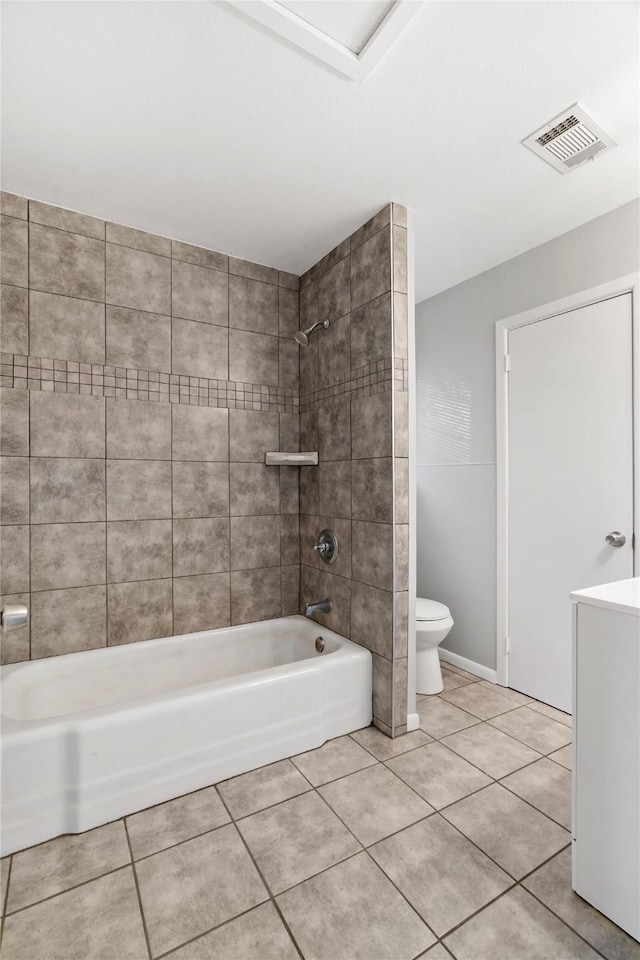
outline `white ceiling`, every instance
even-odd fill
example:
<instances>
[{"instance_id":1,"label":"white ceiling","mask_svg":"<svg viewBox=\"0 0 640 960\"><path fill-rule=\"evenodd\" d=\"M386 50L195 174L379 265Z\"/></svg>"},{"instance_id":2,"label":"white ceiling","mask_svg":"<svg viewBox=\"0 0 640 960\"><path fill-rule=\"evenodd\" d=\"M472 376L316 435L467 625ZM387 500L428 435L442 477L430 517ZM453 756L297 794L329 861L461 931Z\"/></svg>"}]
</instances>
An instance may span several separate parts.
<instances>
[{"instance_id":1,"label":"white ceiling","mask_svg":"<svg viewBox=\"0 0 640 960\"><path fill-rule=\"evenodd\" d=\"M2 188L300 273L392 198L415 210L418 301L638 196L638 4L634 2L426 2L374 72L362 84L342 78L225 5L210 2L2 3ZM563 177L524 148L518 141L577 100L621 142L617 150Z\"/></svg>"},{"instance_id":2,"label":"white ceiling","mask_svg":"<svg viewBox=\"0 0 640 960\"><path fill-rule=\"evenodd\" d=\"M330 37L348 48L354 53L359 53L379 25L393 6L393 2L381 0L319 0L280 0L281 4Z\"/></svg>"}]
</instances>

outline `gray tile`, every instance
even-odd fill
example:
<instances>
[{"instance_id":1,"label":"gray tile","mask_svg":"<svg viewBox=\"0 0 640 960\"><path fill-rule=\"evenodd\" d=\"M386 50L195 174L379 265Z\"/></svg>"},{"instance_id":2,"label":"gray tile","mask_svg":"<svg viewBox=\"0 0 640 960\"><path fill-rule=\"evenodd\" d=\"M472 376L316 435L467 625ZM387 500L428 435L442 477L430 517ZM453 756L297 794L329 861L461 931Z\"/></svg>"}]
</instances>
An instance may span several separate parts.
<instances>
[{"instance_id":1,"label":"gray tile","mask_svg":"<svg viewBox=\"0 0 640 960\"><path fill-rule=\"evenodd\" d=\"M0 457L0 523L5 524L20 524L29 522L29 457Z\"/></svg>"},{"instance_id":2,"label":"gray tile","mask_svg":"<svg viewBox=\"0 0 640 960\"><path fill-rule=\"evenodd\" d=\"M28 201L26 197L4 191L0 191L0 209L2 214L26 220L28 219Z\"/></svg>"},{"instance_id":3,"label":"gray tile","mask_svg":"<svg viewBox=\"0 0 640 960\"><path fill-rule=\"evenodd\" d=\"M98 960L138 960L146 955L146 945L134 879L130 867L95 880L85 885L11 916L5 922L3 941L3 957L7 960L46 957L50 960L80 960L87 957Z\"/></svg>"},{"instance_id":4,"label":"gray tile","mask_svg":"<svg viewBox=\"0 0 640 960\"><path fill-rule=\"evenodd\" d=\"M273 467L268 467L264 464L252 463L230 463L230 492L231 512L232 516L270 515L280 513L279 498L279 475Z\"/></svg>"},{"instance_id":5,"label":"gray tile","mask_svg":"<svg viewBox=\"0 0 640 960\"><path fill-rule=\"evenodd\" d=\"M288 758L238 776L218 784L218 790L234 818L242 818L311 790L310 785Z\"/></svg>"},{"instance_id":6,"label":"gray tile","mask_svg":"<svg viewBox=\"0 0 640 960\"><path fill-rule=\"evenodd\" d=\"M0 592L6 594L28 592L30 588L29 569L29 525L0 526Z\"/></svg>"},{"instance_id":7,"label":"gray tile","mask_svg":"<svg viewBox=\"0 0 640 960\"><path fill-rule=\"evenodd\" d=\"M454 706L445 702L438 697L431 697L417 703L417 709L420 719L420 727L432 736L437 739L471 726L478 722L477 718Z\"/></svg>"},{"instance_id":8,"label":"gray tile","mask_svg":"<svg viewBox=\"0 0 640 960\"><path fill-rule=\"evenodd\" d=\"M103 241L31 223L29 230L29 280L32 289L72 297L105 302L105 249Z\"/></svg>"},{"instance_id":9,"label":"gray tile","mask_svg":"<svg viewBox=\"0 0 640 960\"><path fill-rule=\"evenodd\" d=\"M449 936L444 942L458 960L475 960L479 957L490 957L494 960L545 960L552 957L564 960L595 960L599 956L563 923L523 889L515 888L492 904Z\"/></svg>"},{"instance_id":10,"label":"gray tile","mask_svg":"<svg viewBox=\"0 0 640 960\"><path fill-rule=\"evenodd\" d=\"M229 469L226 463L182 461L174 461L172 465L173 487L173 517L198 517L227 516L229 512Z\"/></svg>"},{"instance_id":11,"label":"gray tile","mask_svg":"<svg viewBox=\"0 0 640 960\"><path fill-rule=\"evenodd\" d=\"M174 260L172 266L172 316L228 327L229 321L229 278L226 272L212 270L200 265Z\"/></svg>"},{"instance_id":12,"label":"gray tile","mask_svg":"<svg viewBox=\"0 0 640 960\"><path fill-rule=\"evenodd\" d=\"M523 881L524 886L605 957L609 960L640 960L640 944L573 892L571 873L571 849L566 849L540 868L533 874Z\"/></svg>"},{"instance_id":13,"label":"gray tile","mask_svg":"<svg viewBox=\"0 0 640 960\"><path fill-rule=\"evenodd\" d=\"M101 459L45 458L33 457L30 464L31 523L96 521L105 520L105 461Z\"/></svg>"},{"instance_id":14,"label":"gray tile","mask_svg":"<svg viewBox=\"0 0 640 960\"><path fill-rule=\"evenodd\" d=\"M281 584L282 616L285 617L296 615L300 613L300 566L296 564L281 567Z\"/></svg>"},{"instance_id":15,"label":"gray tile","mask_svg":"<svg viewBox=\"0 0 640 960\"><path fill-rule=\"evenodd\" d=\"M443 816L515 878L519 879L570 842L570 834L498 784L493 784L485 789L456 803L443 811Z\"/></svg>"},{"instance_id":16,"label":"gray tile","mask_svg":"<svg viewBox=\"0 0 640 960\"><path fill-rule=\"evenodd\" d=\"M572 745L568 745L554 752L549 755L551 759L560 764L568 770L572 770Z\"/></svg>"},{"instance_id":17,"label":"gray tile","mask_svg":"<svg viewBox=\"0 0 640 960\"><path fill-rule=\"evenodd\" d=\"M136 866L141 899L147 925L152 954L156 956L175 947L267 899L267 892L234 827L228 825L137 862Z\"/></svg>"},{"instance_id":18,"label":"gray tile","mask_svg":"<svg viewBox=\"0 0 640 960\"><path fill-rule=\"evenodd\" d=\"M171 260L165 257L111 243L106 243L106 303L167 316L171 314Z\"/></svg>"},{"instance_id":19,"label":"gray tile","mask_svg":"<svg viewBox=\"0 0 640 960\"><path fill-rule=\"evenodd\" d=\"M299 487L300 509L302 513L317 516L318 512L319 486L319 480L317 467L313 466L302 466L299 470Z\"/></svg>"},{"instance_id":20,"label":"gray tile","mask_svg":"<svg viewBox=\"0 0 640 960\"><path fill-rule=\"evenodd\" d=\"M393 684L393 666L391 660L373 653L373 677L372 702L373 720L376 725L383 724L381 728L388 736L392 736Z\"/></svg>"},{"instance_id":21,"label":"gray tile","mask_svg":"<svg viewBox=\"0 0 640 960\"><path fill-rule=\"evenodd\" d=\"M172 557L171 520L114 521L107 524L107 580L111 583L116 582L164 578L172 576Z\"/></svg>"},{"instance_id":22,"label":"gray tile","mask_svg":"<svg viewBox=\"0 0 640 960\"><path fill-rule=\"evenodd\" d=\"M350 239L348 236L324 256L317 264L318 275L320 279L337 264L344 260L350 254Z\"/></svg>"},{"instance_id":23,"label":"gray tile","mask_svg":"<svg viewBox=\"0 0 640 960\"><path fill-rule=\"evenodd\" d=\"M393 452L392 439L392 410L391 393L381 393L351 401L352 442L352 455L354 459L391 456Z\"/></svg>"},{"instance_id":24,"label":"gray tile","mask_svg":"<svg viewBox=\"0 0 640 960\"><path fill-rule=\"evenodd\" d=\"M435 808L439 809L449 805L491 783L490 778L441 744L434 742L388 761L387 766Z\"/></svg>"},{"instance_id":25,"label":"gray tile","mask_svg":"<svg viewBox=\"0 0 640 960\"><path fill-rule=\"evenodd\" d=\"M239 276L229 276L229 326L234 328L278 336L278 288L270 283L266 283Z\"/></svg>"},{"instance_id":26,"label":"gray tile","mask_svg":"<svg viewBox=\"0 0 640 960\"><path fill-rule=\"evenodd\" d=\"M14 855L12 864L11 881L7 905L8 913L13 912L43 899L53 896L131 862L123 821L119 820L81 834L62 836Z\"/></svg>"},{"instance_id":27,"label":"gray tile","mask_svg":"<svg viewBox=\"0 0 640 960\"><path fill-rule=\"evenodd\" d=\"M245 570L260 567L267 567L274 562L274 551L279 543L280 537L280 518L276 516L252 516L248 517L231 517L231 570Z\"/></svg>"},{"instance_id":28,"label":"gray tile","mask_svg":"<svg viewBox=\"0 0 640 960\"><path fill-rule=\"evenodd\" d=\"M107 520L136 520L169 518L172 514L172 497L171 492L172 470L171 462L166 460L107 460L106 465L107 493Z\"/></svg>"},{"instance_id":29,"label":"gray tile","mask_svg":"<svg viewBox=\"0 0 640 960\"><path fill-rule=\"evenodd\" d=\"M393 461L390 457L376 459L354 460L352 464L352 519L366 520L391 523L393 519L393 485L392 481ZM397 515L396 520L400 522L407 522Z\"/></svg>"},{"instance_id":30,"label":"gray tile","mask_svg":"<svg viewBox=\"0 0 640 960\"><path fill-rule=\"evenodd\" d=\"M391 356L391 337L392 333L390 293L385 293L380 297L351 312L350 334L351 338L351 362L353 369Z\"/></svg>"},{"instance_id":31,"label":"gray tile","mask_svg":"<svg viewBox=\"0 0 640 960\"><path fill-rule=\"evenodd\" d=\"M277 285L278 283L278 271L271 267L233 257L229 257L229 273L232 274Z\"/></svg>"},{"instance_id":32,"label":"gray tile","mask_svg":"<svg viewBox=\"0 0 640 960\"><path fill-rule=\"evenodd\" d=\"M35 659L102 647L106 646L106 587L101 585L33 593L31 599L31 655Z\"/></svg>"},{"instance_id":33,"label":"gray tile","mask_svg":"<svg viewBox=\"0 0 640 960\"><path fill-rule=\"evenodd\" d=\"M228 353L229 349L229 333L226 327L174 317L172 321L172 373L182 375L224 380L229 379Z\"/></svg>"},{"instance_id":34,"label":"gray tile","mask_svg":"<svg viewBox=\"0 0 640 960\"><path fill-rule=\"evenodd\" d=\"M229 457L231 461L264 463L266 451L279 451L279 414L275 412L262 412L231 409L229 413Z\"/></svg>"},{"instance_id":35,"label":"gray tile","mask_svg":"<svg viewBox=\"0 0 640 960\"><path fill-rule=\"evenodd\" d=\"M4 917L7 888L9 878L11 859L10 855L0 859L0 898L2 915Z\"/></svg>"},{"instance_id":36,"label":"gray tile","mask_svg":"<svg viewBox=\"0 0 640 960\"><path fill-rule=\"evenodd\" d=\"M231 821L217 793L216 788L212 786L144 810L126 818L126 823L134 859L138 860L187 840L203 834Z\"/></svg>"},{"instance_id":37,"label":"gray tile","mask_svg":"<svg viewBox=\"0 0 640 960\"><path fill-rule=\"evenodd\" d=\"M228 256L209 249L196 246L179 241L172 240L172 256L174 260L184 261L212 269L228 272Z\"/></svg>"},{"instance_id":38,"label":"gray tile","mask_svg":"<svg viewBox=\"0 0 640 960\"><path fill-rule=\"evenodd\" d=\"M233 960L298 960L299 956L273 904L269 902L261 905L180 948L171 955L172 960Z\"/></svg>"},{"instance_id":39,"label":"gray tile","mask_svg":"<svg viewBox=\"0 0 640 960\"><path fill-rule=\"evenodd\" d=\"M280 516L280 561L282 565L288 565L300 563L300 540L299 521L298 516L292 515Z\"/></svg>"},{"instance_id":40,"label":"gray tile","mask_svg":"<svg viewBox=\"0 0 640 960\"><path fill-rule=\"evenodd\" d=\"M27 660L30 656L30 622L24 626L12 631L2 638L2 643L0 647L0 658L2 665ZM31 598L29 593L20 593L12 595L0 595L0 605L16 603L24 604L31 609Z\"/></svg>"},{"instance_id":41,"label":"gray tile","mask_svg":"<svg viewBox=\"0 0 640 960\"><path fill-rule=\"evenodd\" d=\"M451 749L497 780L538 759L540 755L535 751L487 724L479 724L446 737L443 742Z\"/></svg>"},{"instance_id":42,"label":"gray tile","mask_svg":"<svg viewBox=\"0 0 640 960\"><path fill-rule=\"evenodd\" d=\"M409 524L396 524L394 528L395 544L395 573L394 586L397 591L408 591L409 583Z\"/></svg>"},{"instance_id":43,"label":"gray tile","mask_svg":"<svg viewBox=\"0 0 640 960\"><path fill-rule=\"evenodd\" d=\"M34 525L31 531L31 589L35 591L84 586L104 583L106 579L105 568L106 539L104 522L94 523L70 523Z\"/></svg>"},{"instance_id":44,"label":"gray tile","mask_svg":"<svg viewBox=\"0 0 640 960\"><path fill-rule=\"evenodd\" d=\"M293 341L280 338L279 343L279 387L286 389L299 389L300 383L300 375L299 348L297 344Z\"/></svg>"},{"instance_id":45,"label":"gray tile","mask_svg":"<svg viewBox=\"0 0 640 960\"><path fill-rule=\"evenodd\" d=\"M63 358L74 361L90 363L105 363L105 308L103 304L85 300L34 291L30 292L29 313L30 353L34 357Z\"/></svg>"},{"instance_id":46,"label":"gray tile","mask_svg":"<svg viewBox=\"0 0 640 960\"><path fill-rule=\"evenodd\" d=\"M300 290L301 292L309 285L317 281L318 273L318 263L310 267L300 278Z\"/></svg>"},{"instance_id":47,"label":"gray tile","mask_svg":"<svg viewBox=\"0 0 640 960\"><path fill-rule=\"evenodd\" d=\"M29 200L29 219L32 223L36 223L48 226L101 240L105 240L105 224L103 220L80 213L34 200Z\"/></svg>"},{"instance_id":48,"label":"gray tile","mask_svg":"<svg viewBox=\"0 0 640 960\"><path fill-rule=\"evenodd\" d=\"M331 382L338 379L347 381L350 377L351 366L350 355L350 319L348 315L338 319L333 320L329 328L318 333L318 360L319 378L321 383Z\"/></svg>"},{"instance_id":49,"label":"gray tile","mask_svg":"<svg viewBox=\"0 0 640 960\"><path fill-rule=\"evenodd\" d=\"M409 600L408 591L396 591L394 595L394 655L396 659L407 657L408 653L408 612Z\"/></svg>"},{"instance_id":50,"label":"gray tile","mask_svg":"<svg viewBox=\"0 0 640 960\"><path fill-rule=\"evenodd\" d=\"M105 414L104 399L72 394L30 391L30 431L31 453L32 457L55 457L100 458L105 456Z\"/></svg>"},{"instance_id":51,"label":"gray tile","mask_svg":"<svg viewBox=\"0 0 640 960\"><path fill-rule=\"evenodd\" d=\"M506 889L512 882L508 876L439 815L435 814L395 835L382 841L369 850L371 855L435 933L440 936L461 922Z\"/></svg>"},{"instance_id":52,"label":"gray tile","mask_svg":"<svg viewBox=\"0 0 640 960\"><path fill-rule=\"evenodd\" d=\"M106 398L106 457L113 459L126 459L171 460L171 405L167 403L153 403L112 398Z\"/></svg>"},{"instance_id":53,"label":"gray tile","mask_svg":"<svg viewBox=\"0 0 640 960\"><path fill-rule=\"evenodd\" d=\"M275 566L250 570L236 571L231 572L231 621L233 625L243 623L281 617L281 597L280 566Z\"/></svg>"},{"instance_id":54,"label":"gray tile","mask_svg":"<svg viewBox=\"0 0 640 960\"><path fill-rule=\"evenodd\" d=\"M352 521L352 576L356 580L390 592L394 587L394 571L393 567L394 555L393 547L394 529L393 524L372 523ZM362 613L368 612L364 608Z\"/></svg>"},{"instance_id":55,"label":"gray tile","mask_svg":"<svg viewBox=\"0 0 640 960\"><path fill-rule=\"evenodd\" d=\"M507 714L492 718L489 722L494 726L543 754L550 753L571 742L571 730L566 726L533 711L529 707L525 706L512 711Z\"/></svg>"},{"instance_id":56,"label":"gray tile","mask_svg":"<svg viewBox=\"0 0 640 960\"><path fill-rule=\"evenodd\" d=\"M320 570L337 576L351 578L351 522L342 518L326 516L311 516L303 514L301 518L300 529L300 546L303 562L315 567ZM317 543L323 529L331 529L336 536L338 544L338 552L336 560L328 567L313 549Z\"/></svg>"},{"instance_id":57,"label":"gray tile","mask_svg":"<svg viewBox=\"0 0 640 960\"><path fill-rule=\"evenodd\" d=\"M236 329L229 329L229 380L277 386L279 373L279 339L273 336Z\"/></svg>"},{"instance_id":58,"label":"gray tile","mask_svg":"<svg viewBox=\"0 0 640 960\"><path fill-rule=\"evenodd\" d=\"M322 960L381 960L392 957L396 960L408 960L434 941L434 936L375 864L363 853L307 881L300 886L278 897L278 904L304 955ZM372 905L375 905L375 923L372 919Z\"/></svg>"},{"instance_id":59,"label":"gray tile","mask_svg":"<svg viewBox=\"0 0 640 960\"><path fill-rule=\"evenodd\" d=\"M433 808L384 766L378 764L373 767L359 771L320 788L319 792L345 824L364 846L368 846L388 836L433 813Z\"/></svg>"},{"instance_id":60,"label":"gray tile","mask_svg":"<svg viewBox=\"0 0 640 960\"><path fill-rule=\"evenodd\" d=\"M229 439L229 427L228 410L221 408L213 408L179 404L171 404L173 448L173 459L191 461L228 461Z\"/></svg>"},{"instance_id":61,"label":"gray tile","mask_svg":"<svg viewBox=\"0 0 640 960\"><path fill-rule=\"evenodd\" d=\"M407 232L406 228L394 224L393 229L393 290L406 295L408 291L407 284Z\"/></svg>"},{"instance_id":62,"label":"gray tile","mask_svg":"<svg viewBox=\"0 0 640 960\"><path fill-rule=\"evenodd\" d=\"M409 452L408 407L408 393L395 390L393 394L394 408L394 455L397 457L408 458Z\"/></svg>"},{"instance_id":63,"label":"gray tile","mask_svg":"<svg viewBox=\"0 0 640 960\"><path fill-rule=\"evenodd\" d=\"M318 358L319 350L318 343L318 339L314 337L308 347L299 349L299 360L300 364L299 371L300 382L305 390L311 391L318 388L319 365ZM303 321L301 321L301 328L305 326Z\"/></svg>"},{"instance_id":64,"label":"gray tile","mask_svg":"<svg viewBox=\"0 0 640 960\"><path fill-rule=\"evenodd\" d=\"M525 705L531 702L531 698L513 689L484 680L477 680L477 678L472 678L477 681L479 686L497 693L519 705Z\"/></svg>"},{"instance_id":65,"label":"gray tile","mask_svg":"<svg viewBox=\"0 0 640 960\"><path fill-rule=\"evenodd\" d=\"M113 306L107 306L106 311L106 363L111 365L134 368L139 368L168 373L171 369L171 317Z\"/></svg>"},{"instance_id":66,"label":"gray tile","mask_svg":"<svg viewBox=\"0 0 640 960\"><path fill-rule=\"evenodd\" d=\"M174 578L173 583L174 635L226 626L230 625L230 575L226 573Z\"/></svg>"},{"instance_id":67,"label":"gray tile","mask_svg":"<svg viewBox=\"0 0 640 960\"><path fill-rule=\"evenodd\" d=\"M393 297L394 317L394 356L406 359L408 358L408 297L404 294L394 293Z\"/></svg>"},{"instance_id":68,"label":"gray tile","mask_svg":"<svg viewBox=\"0 0 640 960\"><path fill-rule=\"evenodd\" d=\"M504 778L501 782L504 786L568 830L571 830L571 773L549 759L544 758Z\"/></svg>"},{"instance_id":69,"label":"gray tile","mask_svg":"<svg viewBox=\"0 0 640 960\"><path fill-rule=\"evenodd\" d=\"M351 621L352 639L378 654L389 658L391 654L393 630L393 593L354 580L352 587Z\"/></svg>"},{"instance_id":70,"label":"gray tile","mask_svg":"<svg viewBox=\"0 0 640 960\"><path fill-rule=\"evenodd\" d=\"M171 240L144 231L110 222L106 222L106 241L167 257L171 256Z\"/></svg>"},{"instance_id":71,"label":"gray tile","mask_svg":"<svg viewBox=\"0 0 640 960\"><path fill-rule=\"evenodd\" d=\"M327 597L332 600L332 611L326 614L322 613L317 615L313 618L323 626L328 628L345 637L350 637L351 607L351 582L347 577L333 575L326 570L317 570L317 588L314 596L302 598L315 600Z\"/></svg>"},{"instance_id":72,"label":"gray tile","mask_svg":"<svg viewBox=\"0 0 640 960\"><path fill-rule=\"evenodd\" d=\"M311 792L289 800L239 821L238 826L271 890L276 894L359 851L360 845L343 825L317 793Z\"/></svg>"},{"instance_id":73,"label":"gray tile","mask_svg":"<svg viewBox=\"0 0 640 960\"><path fill-rule=\"evenodd\" d=\"M28 287L28 225L26 221L3 215L1 219L1 245L0 278L2 282L22 287Z\"/></svg>"},{"instance_id":74,"label":"gray tile","mask_svg":"<svg viewBox=\"0 0 640 960\"><path fill-rule=\"evenodd\" d=\"M279 307L278 311L279 319L279 323L278 332L281 337L293 337L300 327L299 300L299 294L297 290L290 289L286 289L281 286L278 291L279 299Z\"/></svg>"},{"instance_id":75,"label":"gray tile","mask_svg":"<svg viewBox=\"0 0 640 960\"><path fill-rule=\"evenodd\" d=\"M394 466L395 495L394 512L394 518L396 523L409 523L408 511L409 491L408 459L396 457L393 462Z\"/></svg>"},{"instance_id":76,"label":"gray tile","mask_svg":"<svg viewBox=\"0 0 640 960\"><path fill-rule=\"evenodd\" d=\"M292 758L293 762L308 780L315 786L321 785L376 764L376 760L369 753L347 736L343 736L329 741L319 748L299 755Z\"/></svg>"},{"instance_id":77,"label":"gray tile","mask_svg":"<svg viewBox=\"0 0 640 960\"><path fill-rule=\"evenodd\" d=\"M280 467L280 513L283 515L298 515L300 507L299 486L299 468L291 467Z\"/></svg>"},{"instance_id":78,"label":"gray tile","mask_svg":"<svg viewBox=\"0 0 640 960\"><path fill-rule=\"evenodd\" d=\"M396 203L392 203L392 216L393 224L407 228L407 208L404 206Z\"/></svg>"},{"instance_id":79,"label":"gray tile","mask_svg":"<svg viewBox=\"0 0 640 960\"><path fill-rule=\"evenodd\" d=\"M286 288L292 291L299 291L300 282L300 278L295 274L279 271L278 274L278 283L280 287Z\"/></svg>"},{"instance_id":80,"label":"gray tile","mask_svg":"<svg viewBox=\"0 0 640 960\"><path fill-rule=\"evenodd\" d=\"M445 691L441 694L441 698L461 708L483 720L505 713L516 708L516 704L511 700L502 696L498 693L476 684L468 684L468 685Z\"/></svg>"},{"instance_id":81,"label":"gray tile","mask_svg":"<svg viewBox=\"0 0 640 960\"><path fill-rule=\"evenodd\" d=\"M345 316L350 311L350 257L346 256L327 271L319 280L318 300L319 306L319 320L328 319L332 321Z\"/></svg>"},{"instance_id":82,"label":"gray tile","mask_svg":"<svg viewBox=\"0 0 640 960\"><path fill-rule=\"evenodd\" d=\"M572 718L571 714L564 712L549 705L535 700L530 700L528 704L530 709L535 711L568 727L572 727Z\"/></svg>"},{"instance_id":83,"label":"gray tile","mask_svg":"<svg viewBox=\"0 0 640 960\"><path fill-rule=\"evenodd\" d=\"M384 204L386 205L369 220L351 235L351 250L352 252L365 241L369 239L379 232L384 227L388 226L391 221L391 204Z\"/></svg>"},{"instance_id":84,"label":"gray tile","mask_svg":"<svg viewBox=\"0 0 640 960\"><path fill-rule=\"evenodd\" d=\"M370 752L378 759L384 761L430 742L431 738L423 731L419 730L413 731L402 736L392 739L379 731L373 725L349 734L353 739Z\"/></svg>"},{"instance_id":85,"label":"gray tile","mask_svg":"<svg viewBox=\"0 0 640 960\"><path fill-rule=\"evenodd\" d=\"M0 391L0 401L2 412L0 419L0 450L3 456L29 456L29 391L2 387Z\"/></svg>"},{"instance_id":86,"label":"gray tile","mask_svg":"<svg viewBox=\"0 0 640 960\"><path fill-rule=\"evenodd\" d=\"M168 636L173 633L172 605L172 579L161 579L109 584L107 588L108 618L108 645L115 645Z\"/></svg>"},{"instance_id":87,"label":"gray tile","mask_svg":"<svg viewBox=\"0 0 640 960\"><path fill-rule=\"evenodd\" d=\"M0 347L2 352L23 355L29 355L28 290L24 288L0 284L0 310L2 318L2 328L0 332Z\"/></svg>"},{"instance_id":88,"label":"gray tile","mask_svg":"<svg viewBox=\"0 0 640 960\"><path fill-rule=\"evenodd\" d=\"M391 266L390 233L389 228L385 227L351 252L351 305L354 309L380 296L388 291L391 285Z\"/></svg>"},{"instance_id":89,"label":"gray tile","mask_svg":"<svg viewBox=\"0 0 640 960\"><path fill-rule=\"evenodd\" d=\"M319 513L344 518L351 518L351 462L347 460L321 462L316 469L318 476L318 487L319 491L318 508Z\"/></svg>"},{"instance_id":90,"label":"gray tile","mask_svg":"<svg viewBox=\"0 0 640 960\"><path fill-rule=\"evenodd\" d=\"M229 570L229 520L225 517L218 518L173 519L173 573L175 577L223 572Z\"/></svg>"}]
</instances>

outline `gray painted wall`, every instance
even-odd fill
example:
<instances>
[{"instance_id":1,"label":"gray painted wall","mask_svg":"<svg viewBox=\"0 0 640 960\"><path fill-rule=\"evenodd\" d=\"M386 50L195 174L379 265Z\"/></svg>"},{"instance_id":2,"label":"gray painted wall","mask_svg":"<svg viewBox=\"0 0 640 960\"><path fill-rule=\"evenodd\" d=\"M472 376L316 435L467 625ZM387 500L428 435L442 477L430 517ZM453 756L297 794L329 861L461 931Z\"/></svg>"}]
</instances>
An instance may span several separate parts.
<instances>
[{"instance_id":1,"label":"gray painted wall","mask_svg":"<svg viewBox=\"0 0 640 960\"><path fill-rule=\"evenodd\" d=\"M489 668L496 667L496 444L495 411L495 321L636 271L640 261L640 200L635 200L417 305L416 310L417 423L417 589L418 595L440 600L450 607L456 625L442 646Z\"/></svg>"}]
</instances>

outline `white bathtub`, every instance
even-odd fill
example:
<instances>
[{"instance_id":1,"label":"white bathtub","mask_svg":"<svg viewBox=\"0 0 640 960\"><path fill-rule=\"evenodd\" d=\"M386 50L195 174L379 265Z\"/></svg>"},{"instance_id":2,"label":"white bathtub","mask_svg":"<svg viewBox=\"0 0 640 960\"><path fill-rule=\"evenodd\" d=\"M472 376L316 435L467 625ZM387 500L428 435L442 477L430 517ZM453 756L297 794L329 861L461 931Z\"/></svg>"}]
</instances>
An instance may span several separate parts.
<instances>
[{"instance_id":1,"label":"white bathtub","mask_svg":"<svg viewBox=\"0 0 640 960\"><path fill-rule=\"evenodd\" d=\"M77 833L235 775L321 745L325 741L371 723L371 654L365 649L300 616L71 654L1 668L2 759L1 856L65 833ZM320 635L325 641L324 653L316 653L315 640Z\"/></svg>"}]
</instances>

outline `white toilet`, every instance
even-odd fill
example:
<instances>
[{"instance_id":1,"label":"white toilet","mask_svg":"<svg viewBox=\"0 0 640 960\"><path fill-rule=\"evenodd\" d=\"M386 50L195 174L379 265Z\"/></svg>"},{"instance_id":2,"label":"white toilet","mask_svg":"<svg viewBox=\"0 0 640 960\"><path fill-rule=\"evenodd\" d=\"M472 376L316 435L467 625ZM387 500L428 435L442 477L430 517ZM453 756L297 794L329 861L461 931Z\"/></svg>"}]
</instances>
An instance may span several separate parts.
<instances>
[{"instance_id":1,"label":"white toilet","mask_svg":"<svg viewBox=\"0 0 640 960\"><path fill-rule=\"evenodd\" d=\"M416 693L421 694L436 694L442 691L443 684L438 651L438 646L455 624L448 607L440 602L418 597L416 601Z\"/></svg>"}]
</instances>

